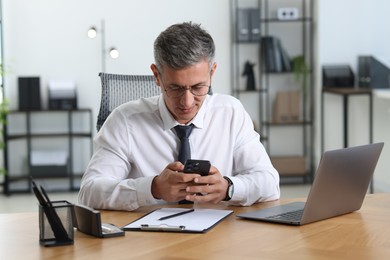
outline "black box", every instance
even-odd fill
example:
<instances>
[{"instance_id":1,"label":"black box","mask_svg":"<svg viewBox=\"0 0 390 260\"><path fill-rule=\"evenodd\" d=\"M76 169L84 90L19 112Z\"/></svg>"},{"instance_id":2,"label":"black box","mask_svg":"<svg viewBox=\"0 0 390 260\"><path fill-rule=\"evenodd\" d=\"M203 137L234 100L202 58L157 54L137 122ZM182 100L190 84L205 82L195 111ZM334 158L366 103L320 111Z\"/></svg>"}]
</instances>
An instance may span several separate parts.
<instances>
[{"instance_id":1,"label":"black box","mask_svg":"<svg viewBox=\"0 0 390 260\"><path fill-rule=\"evenodd\" d=\"M34 110L40 110L41 108L40 84L40 78L38 77L19 77L18 80L19 102L19 110L27 111Z\"/></svg>"},{"instance_id":2,"label":"black box","mask_svg":"<svg viewBox=\"0 0 390 260\"><path fill-rule=\"evenodd\" d=\"M33 177L66 177L69 175L68 170L68 165L32 165L30 169L30 175Z\"/></svg>"},{"instance_id":3,"label":"black box","mask_svg":"<svg viewBox=\"0 0 390 260\"><path fill-rule=\"evenodd\" d=\"M54 110L68 110L77 109L77 98L49 98L49 109Z\"/></svg>"},{"instance_id":4,"label":"black box","mask_svg":"<svg viewBox=\"0 0 390 260\"><path fill-rule=\"evenodd\" d=\"M70 170L70 165L68 156L65 151L49 150L51 151L31 151L29 165L30 163L30 175L33 177L68 177Z\"/></svg>"},{"instance_id":5,"label":"black box","mask_svg":"<svg viewBox=\"0 0 390 260\"><path fill-rule=\"evenodd\" d=\"M260 42L261 38L260 30L260 11L259 9L251 8L241 8L237 10L237 25L236 23L237 29L237 41L240 42Z\"/></svg>"},{"instance_id":6,"label":"black box","mask_svg":"<svg viewBox=\"0 0 390 260\"><path fill-rule=\"evenodd\" d=\"M353 72L349 65L326 65L328 66L323 66L322 71L323 83L323 87L354 87L355 83L355 77Z\"/></svg>"},{"instance_id":7,"label":"black box","mask_svg":"<svg viewBox=\"0 0 390 260\"><path fill-rule=\"evenodd\" d=\"M358 56L358 86L363 87L377 89L390 88L390 69L388 66L372 56Z\"/></svg>"}]
</instances>

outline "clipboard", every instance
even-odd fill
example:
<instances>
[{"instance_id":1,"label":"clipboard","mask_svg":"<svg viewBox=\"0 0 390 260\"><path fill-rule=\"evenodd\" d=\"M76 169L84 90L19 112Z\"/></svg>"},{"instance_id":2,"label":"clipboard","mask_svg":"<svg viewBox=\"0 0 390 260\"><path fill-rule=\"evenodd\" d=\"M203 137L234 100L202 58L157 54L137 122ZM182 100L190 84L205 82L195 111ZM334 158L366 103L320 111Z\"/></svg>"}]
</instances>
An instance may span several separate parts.
<instances>
[{"instance_id":1,"label":"clipboard","mask_svg":"<svg viewBox=\"0 0 390 260\"><path fill-rule=\"evenodd\" d=\"M122 229L126 231L149 231L172 232L195 233L204 233L211 229L221 221L234 212L231 210L203 209L194 209L194 211L163 220L159 220L159 219L189 210L186 208L159 208L124 226Z\"/></svg>"}]
</instances>

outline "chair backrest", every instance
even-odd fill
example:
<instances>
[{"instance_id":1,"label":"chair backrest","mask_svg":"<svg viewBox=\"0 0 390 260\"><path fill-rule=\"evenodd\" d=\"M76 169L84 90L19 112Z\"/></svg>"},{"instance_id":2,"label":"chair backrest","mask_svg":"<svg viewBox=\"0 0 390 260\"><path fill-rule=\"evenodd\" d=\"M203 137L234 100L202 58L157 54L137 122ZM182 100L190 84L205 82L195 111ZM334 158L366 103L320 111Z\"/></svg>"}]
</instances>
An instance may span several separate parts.
<instances>
[{"instance_id":1,"label":"chair backrest","mask_svg":"<svg viewBox=\"0 0 390 260\"><path fill-rule=\"evenodd\" d=\"M160 89L156 84L154 76L150 75L124 75L104 73L99 73L99 77L101 78L101 97L100 110L97 119L97 130L98 132L106 119L113 110L120 105L124 103L129 101L134 100L145 97L149 97L158 95L161 93Z\"/></svg>"}]
</instances>

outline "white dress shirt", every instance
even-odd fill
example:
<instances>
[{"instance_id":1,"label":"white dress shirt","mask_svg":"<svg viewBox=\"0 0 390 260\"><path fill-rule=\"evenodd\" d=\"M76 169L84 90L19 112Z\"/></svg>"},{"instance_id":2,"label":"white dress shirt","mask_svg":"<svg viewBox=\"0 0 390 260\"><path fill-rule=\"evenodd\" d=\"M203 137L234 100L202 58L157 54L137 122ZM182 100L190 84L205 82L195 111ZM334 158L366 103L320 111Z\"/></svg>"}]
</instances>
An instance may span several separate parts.
<instances>
[{"instance_id":1,"label":"white dress shirt","mask_svg":"<svg viewBox=\"0 0 390 260\"><path fill-rule=\"evenodd\" d=\"M164 102L163 95L129 102L120 106L112 112L94 139L94 153L82 179L79 197L79 203L99 209L134 210L142 206L166 202L153 198L151 191L152 179L161 172L168 164L177 160L180 141L172 128L178 124L169 112ZM269 157L260 141L260 137L254 130L252 121L240 102L232 96L217 94L206 97L196 117L191 121L195 126L189 138L192 159L208 160L219 170L222 175L229 176L234 185L234 194L229 203L236 205L251 205L256 202L279 199L280 195L278 173L272 165Z\"/></svg>"}]
</instances>

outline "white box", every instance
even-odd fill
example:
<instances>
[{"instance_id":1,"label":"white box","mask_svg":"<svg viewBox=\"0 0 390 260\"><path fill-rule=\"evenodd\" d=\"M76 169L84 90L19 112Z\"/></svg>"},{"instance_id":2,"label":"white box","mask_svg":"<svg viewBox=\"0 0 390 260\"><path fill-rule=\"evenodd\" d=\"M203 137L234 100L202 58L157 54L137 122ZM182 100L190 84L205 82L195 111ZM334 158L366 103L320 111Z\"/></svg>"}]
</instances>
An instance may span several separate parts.
<instances>
[{"instance_id":1,"label":"white box","mask_svg":"<svg viewBox=\"0 0 390 260\"><path fill-rule=\"evenodd\" d=\"M278 8L277 13L277 18L280 20L294 20L298 19L298 13L299 15L298 8L290 8L284 7L286 8Z\"/></svg>"}]
</instances>

